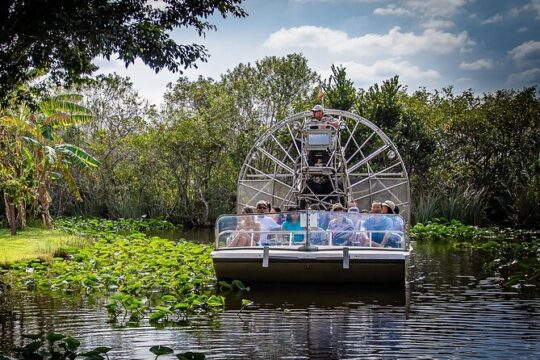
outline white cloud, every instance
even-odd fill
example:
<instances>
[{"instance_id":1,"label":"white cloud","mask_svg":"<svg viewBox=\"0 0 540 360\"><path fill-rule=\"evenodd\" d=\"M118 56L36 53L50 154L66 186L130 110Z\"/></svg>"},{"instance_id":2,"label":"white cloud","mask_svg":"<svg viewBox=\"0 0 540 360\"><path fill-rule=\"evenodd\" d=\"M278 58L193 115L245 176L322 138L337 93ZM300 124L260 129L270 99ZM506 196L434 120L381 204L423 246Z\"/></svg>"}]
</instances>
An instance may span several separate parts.
<instances>
[{"instance_id":1,"label":"white cloud","mask_svg":"<svg viewBox=\"0 0 540 360\"><path fill-rule=\"evenodd\" d=\"M523 6L519 7L512 8L510 11L510 15L516 17L520 15L525 12L525 13L531 11L535 13L536 13L536 19L540 21L540 0L531 0L531 1Z\"/></svg>"},{"instance_id":2,"label":"white cloud","mask_svg":"<svg viewBox=\"0 0 540 360\"><path fill-rule=\"evenodd\" d=\"M496 14L491 17L482 21L481 24L484 25L489 24L493 24L499 22L503 20L503 16L499 14Z\"/></svg>"},{"instance_id":3,"label":"white cloud","mask_svg":"<svg viewBox=\"0 0 540 360\"><path fill-rule=\"evenodd\" d=\"M494 67L494 63L492 59L479 59L477 60L469 63L464 61L460 64L459 68L463 70L474 70L491 69Z\"/></svg>"},{"instance_id":4,"label":"white cloud","mask_svg":"<svg viewBox=\"0 0 540 360\"><path fill-rule=\"evenodd\" d=\"M540 41L535 41L531 40L523 43L509 51L508 53L513 60L524 63L527 62L535 62L540 60Z\"/></svg>"},{"instance_id":5,"label":"white cloud","mask_svg":"<svg viewBox=\"0 0 540 360\"><path fill-rule=\"evenodd\" d=\"M420 17L426 17L431 18L440 17L447 18L451 17L462 7L466 4L467 0L401 0L382 8L377 8L374 13L378 15L416 15Z\"/></svg>"},{"instance_id":6,"label":"white cloud","mask_svg":"<svg viewBox=\"0 0 540 360\"><path fill-rule=\"evenodd\" d=\"M363 56L387 54L394 56L406 55L421 52L449 53L458 50L464 51L475 44L468 36L466 32L455 34L434 29L427 29L421 34L417 35L411 32L407 33L401 31L400 27L394 27L386 34L367 34L357 37L349 37L346 32L315 26L302 26L287 29L283 28L271 34L262 46L272 49L282 49L289 48L297 50L303 48L324 49L331 53L346 54L352 56Z\"/></svg>"},{"instance_id":7,"label":"white cloud","mask_svg":"<svg viewBox=\"0 0 540 360\"><path fill-rule=\"evenodd\" d=\"M507 80L508 85L515 87L534 86L540 84L540 68L533 68L522 72L510 74Z\"/></svg>"},{"instance_id":8,"label":"white cloud","mask_svg":"<svg viewBox=\"0 0 540 360\"><path fill-rule=\"evenodd\" d=\"M526 27L522 27L518 29L518 32L523 33L521 32L525 32L529 29Z\"/></svg>"},{"instance_id":9,"label":"white cloud","mask_svg":"<svg viewBox=\"0 0 540 360\"><path fill-rule=\"evenodd\" d=\"M423 70L407 61L397 58L391 58L389 59L379 60L370 65L367 65L353 61L347 62L342 62L335 65L340 65L346 67L347 75L360 86L369 86L375 83L378 83L395 75L399 75L401 80L405 83L409 84L416 83L420 84L426 81L438 79L442 76L436 70L431 69Z\"/></svg>"},{"instance_id":10,"label":"white cloud","mask_svg":"<svg viewBox=\"0 0 540 360\"><path fill-rule=\"evenodd\" d=\"M410 11L406 9L392 5L388 5L387 7L383 8L376 8L373 13L377 15L385 16L389 15L398 16L410 16L414 14Z\"/></svg>"},{"instance_id":11,"label":"white cloud","mask_svg":"<svg viewBox=\"0 0 540 360\"><path fill-rule=\"evenodd\" d=\"M420 25L424 28L441 29L445 29L453 27L455 25L453 21L448 20L436 19L430 19L425 21Z\"/></svg>"}]
</instances>

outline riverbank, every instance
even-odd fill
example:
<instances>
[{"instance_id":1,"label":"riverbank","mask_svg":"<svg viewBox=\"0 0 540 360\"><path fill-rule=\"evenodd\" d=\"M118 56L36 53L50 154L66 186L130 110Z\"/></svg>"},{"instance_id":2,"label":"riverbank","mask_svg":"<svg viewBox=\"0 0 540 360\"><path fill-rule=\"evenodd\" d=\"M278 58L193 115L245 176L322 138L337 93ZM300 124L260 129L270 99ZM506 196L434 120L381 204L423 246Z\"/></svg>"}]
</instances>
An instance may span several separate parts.
<instances>
[{"instance_id":1,"label":"riverbank","mask_svg":"<svg viewBox=\"0 0 540 360\"><path fill-rule=\"evenodd\" d=\"M8 229L0 229L0 266L9 264L17 261L33 259L52 260L54 256L59 255L59 250L70 247L82 247L89 241L81 237L58 230L50 230L34 227L30 227L26 229L18 231L16 235L11 235Z\"/></svg>"}]
</instances>

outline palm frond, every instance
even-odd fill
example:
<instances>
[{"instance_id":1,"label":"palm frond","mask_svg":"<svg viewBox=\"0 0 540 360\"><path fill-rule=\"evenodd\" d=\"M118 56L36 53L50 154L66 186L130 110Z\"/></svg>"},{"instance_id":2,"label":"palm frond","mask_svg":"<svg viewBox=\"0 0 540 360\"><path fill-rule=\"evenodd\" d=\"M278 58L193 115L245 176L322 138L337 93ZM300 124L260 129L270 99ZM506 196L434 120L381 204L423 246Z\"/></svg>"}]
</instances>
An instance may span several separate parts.
<instances>
[{"instance_id":1,"label":"palm frond","mask_svg":"<svg viewBox=\"0 0 540 360\"><path fill-rule=\"evenodd\" d=\"M22 136L22 139L26 141L28 143L34 146L38 147L42 147L43 145L37 140L31 137L26 136Z\"/></svg>"},{"instance_id":2,"label":"palm frond","mask_svg":"<svg viewBox=\"0 0 540 360\"><path fill-rule=\"evenodd\" d=\"M71 193L75 198L78 201L82 201L82 199L78 188L72 175L66 167L62 167L61 169L63 177L66 182Z\"/></svg>"},{"instance_id":3,"label":"palm frond","mask_svg":"<svg viewBox=\"0 0 540 360\"><path fill-rule=\"evenodd\" d=\"M17 128L24 132L29 133L27 134L35 135L36 131L35 127L30 124L19 117L9 116L5 116L0 118L0 123L5 126L12 126Z\"/></svg>"},{"instance_id":4,"label":"palm frond","mask_svg":"<svg viewBox=\"0 0 540 360\"><path fill-rule=\"evenodd\" d=\"M92 112L87 108L72 101L76 101L80 100L80 95L62 95L42 101L39 105L42 112L46 118L43 122L46 124L68 126L68 125L83 124L89 122L92 118Z\"/></svg>"},{"instance_id":5,"label":"palm frond","mask_svg":"<svg viewBox=\"0 0 540 360\"><path fill-rule=\"evenodd\" d=\"M74 145L70 144L61 144L55 146L61 153L65 155L76 165L81 168L88 168L90 167L95 168L100 166L100 162L95 158L91 155L82 149Z\"/></svg>"},{"instance_id":6,"label":"palm frond","mask_svg":"<svg viewBox=\"0 0 540 360\"><path fill-rule=\"evenodd\" d=\"M57 155L56 151L53 147L49 146L44 146L45 153L47 161L51 164L55 164L57 160Z\"/></svg>"},{"instance_id":7,"label":"palm frond","mask_svg":"<svg viewBox=\"0 0 540 360\"><path fill-rule=\"evenodd\" d=\"M32 155L29 150L25 147L22 147L22 152L27 161L28 166L29 168L33 168L35 166L34 164L34 160Z\"/></svg>"}]
</instances>

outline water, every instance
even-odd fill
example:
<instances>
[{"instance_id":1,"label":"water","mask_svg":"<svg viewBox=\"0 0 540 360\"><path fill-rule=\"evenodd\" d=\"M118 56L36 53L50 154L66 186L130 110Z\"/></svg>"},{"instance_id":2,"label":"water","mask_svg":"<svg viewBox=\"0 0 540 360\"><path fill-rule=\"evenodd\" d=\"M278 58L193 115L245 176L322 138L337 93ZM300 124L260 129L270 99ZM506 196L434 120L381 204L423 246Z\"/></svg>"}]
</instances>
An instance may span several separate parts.
<instances>
[{"instance_id":1,"label":"water","mask_svg":"<svg viewBox=\"0 0 540 360\"><path fill-rule=\"evenodd\" d=\"M0 324L0 349L21 344L21 335L28 332L51 331L70 334L82 340L84 350L100 345L114 348L108 355L113 359L154 359L148 349L154 345L165 345L179 351L203 351L209 359L346 359L369 358L459 359L464 358L506 359L511 358L538 359L540 352L540 297L501 289L494 275L482 271L482 257L477 254L418 244L410 262L411 277L406 288L391 288L347 285L318 287L267 285L258 285L245 294L227 294L226 299L227 311L208 317L194 317L189 325L157 329L143 322L139 327L114 328L109 322L103 301L59 299L48 296L32 297L19 302L14 318L3 318ZM251 299L255 305L239 311L242 298ZM159 359L174 359L164 356Z\"/></svg>"}]
</instances>

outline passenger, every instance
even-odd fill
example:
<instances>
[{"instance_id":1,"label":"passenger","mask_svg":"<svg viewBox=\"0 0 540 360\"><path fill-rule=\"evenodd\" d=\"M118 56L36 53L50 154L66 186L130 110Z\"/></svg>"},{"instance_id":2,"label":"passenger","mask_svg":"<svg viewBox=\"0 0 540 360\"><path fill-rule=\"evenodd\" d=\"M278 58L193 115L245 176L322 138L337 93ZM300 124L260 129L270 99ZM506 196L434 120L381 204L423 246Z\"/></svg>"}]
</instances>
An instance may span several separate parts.
<instances>
[{"instance_id":1,"label":"passenger","mask_svg":"<svg viewBox=\"0 0 540 360\"><path fill-rule=\"evenodd\" d=\"M291 212L286 215L286 221L281 225L281 229L290 233L293 233L292 242L294 245L303 243L304 241L303 229L300 223L300 214L296 208L289 209ZM291 235L287 234L287 240L290 240L290 236Z\"/></svg>"},{"instance_id":2,"label":"passenger","mask_svg":"<svg viewBox=\"0 0 540 360\"><path fill-rule=\"evenodd\" d=\"M328 229L332 235L332 245L340 245L344 246L353 244L351 238L354 234L354 226L351 220L345 217L344 208L340 203L335 203L332 208L332 212L334 213L334 218L330 221L328 225Z\"/></svg>"},{"instance_id":3,"label":"passenger","mask_svg":"<svg viewBox=\"0 0 540 360\"><path fill-rule=\"evenodd\" d=\"M281 208L277 207L272 207L270 211L270 212L272 215L271 216L278 225L282 225L282 224L285 220L285 216L282 214L280 213L282 212Z\"/></svg>"},{"instance_id":4,"label":"passenger","mask_svg":"<svg viewBox=\"0 0 540 360\"><path fill-rule=\"evenodd\" d=\"M260 224L254 220L254 216L249 214L254 214L253 207L247 206L242 209L242 215L239 221L234 234L231 241L228 245L230 247L247 247L256 245L259 240L260 228Z\"/></svg>"},{"instance_id":5,"label":"passenger","mask_svg":"<svg viewBox=\"0 0 540 360\"><path fill-rule=\"evenodd\" d=\"M328 243L326 231L320 227L316 226L310 226L309 228L309 232L310 244L315 245L327 245Z\"/></svg>"},{"instance_id":6,"label":"passenger","mask_svg":"<svg viewBox=\"0 0 540 360\"><path fill-rule=\"evenodd\" d=\"M347 211L347 217L352 221L355 234L351 235L351 243L354 245L360 245L362 241L361 240L360 231L362 228L362 218L360 214L355 202L349 202L349 207Z\"/></svg>"},{"instance_id":7,"label":"passenger","mask_svg":"<svg viewBox=\"0 0 540 360\"><path fill-rule=\"evenodd\" d=\"M404 222L402 216L391 216L390 218L392 221L392 230L397 231L391 234L388 244L391 247L400 247L402 236L404 229ZM395 215L399 214L399 209L393 201L387 200L382 203L382 213L385 214Z\"/></svg>"},{"instance_id":8,"label":"passenger","mask_svg":"<svg viewBox=\"0 0 540 360\"><path fill-rule=\"evenodd\" d=\"M311 204L309 208L309 210L313 210L318 212L318 217L317 221L318 225L321 229L326 230L330 221L331 220L329 215L324 207L318 204Z\"/></svg>"},{"instance_id":9,"label":"passenger","mask_svg":"<svg viewBox=\"0 0 540 360\"><path fill-rule=\"evenodd\" d=\"M382 214L382 203L377 201L372 203L371 212L373 215L367 218L364 224L364 228L370 235L364 235L364 241L365 241L372 246L385 247L390 238L390 234L393 226L392 220L388 217ZM371 243L368 241L371 240Z\"/></svg>"},{"instance_id":10,"label":"passenger","mask_svg":"<svg viewBox=\"0 0 540 360\"><path fill-rule=\"evenodd\" d=\"M318 104L319 105L316 105L311 109L312 113L312 120L319 121L321 122L321 125L319 125L319 128L323 128L332 127L335 129L339 128L338 127L338 120L331 118L333 117L325 116L324 114L324 110L323 106Z\"/></svg>"},{"instance_id":11,"label":"passenger","mask_svg":"<svg viewBox=\"0 0 540 360\"><path fill-rule=\"evenodd\" d=\"M267 202L263 200L257 201L256 210L257 214L256 219L260 226L260 239L259 243L262 247L269 244L269 238L273 238L274 236L269 234L268 232L280 230L280 226L269 216L266 214L269 214L269 210Z\"/></svg>"}]
</instances>

